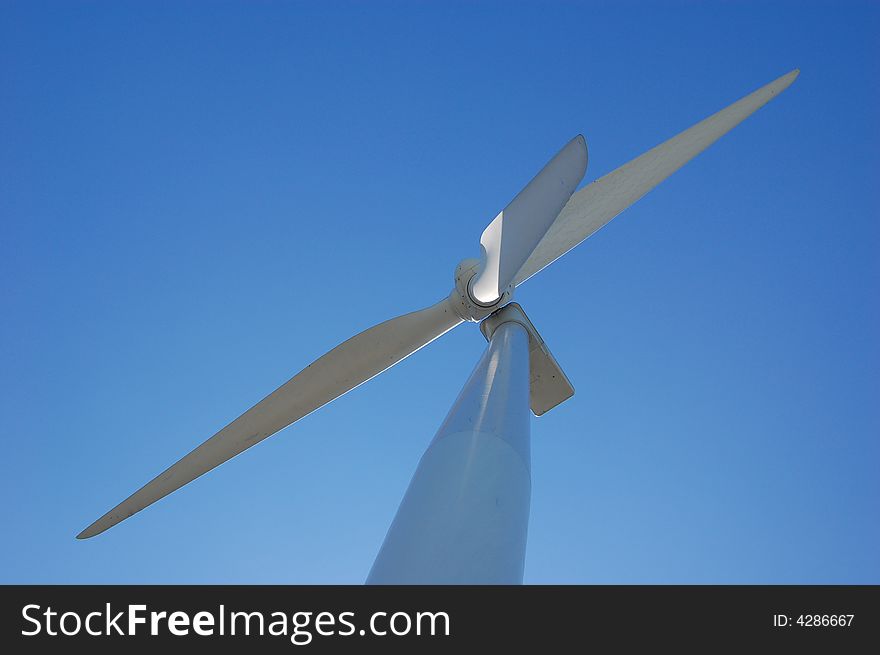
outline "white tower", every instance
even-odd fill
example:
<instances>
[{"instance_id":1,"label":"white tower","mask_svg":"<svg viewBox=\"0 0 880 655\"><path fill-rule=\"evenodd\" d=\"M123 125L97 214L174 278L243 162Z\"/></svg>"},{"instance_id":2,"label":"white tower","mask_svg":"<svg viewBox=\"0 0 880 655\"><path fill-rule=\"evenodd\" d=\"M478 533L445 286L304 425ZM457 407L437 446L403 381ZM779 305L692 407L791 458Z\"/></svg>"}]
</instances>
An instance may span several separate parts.
<instances>
[{"instance_id":1,"label":"white tower","mask_svg":"<svg viewBox=\"0 0 880 655\"><path fill-rule=\"evenodd\" d=\"M368 577L367 584L522 584L530 501L530 396L543 404L535 408L542 413L574 393L519 306L513 303L486 319L481 326L490 343L419 463Z\"/></svg>"}]
</instances>

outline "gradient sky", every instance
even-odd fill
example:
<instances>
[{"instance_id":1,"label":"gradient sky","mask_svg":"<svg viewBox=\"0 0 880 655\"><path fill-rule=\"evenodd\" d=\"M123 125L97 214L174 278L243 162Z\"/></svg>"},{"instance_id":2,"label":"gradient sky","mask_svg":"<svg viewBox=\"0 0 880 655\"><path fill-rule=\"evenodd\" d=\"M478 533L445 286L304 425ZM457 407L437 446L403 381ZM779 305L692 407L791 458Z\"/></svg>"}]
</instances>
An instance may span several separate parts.
<instances>
[{"instance_id":1,"label":"gradient sky","mask_svg":"<svg viewBox=\"0 0 880 655\"><path fill-rule=\"evenodd\" d=\"M464 326L382 375L94 540L76 541L76 533L324 352L365 327L437 301L448 293L457 261L478 254L481 230L558 148L582 131L590 148L589 182L794 67L803 71L792 87L596 235L516 292L578 391L573 399L533 423L533 495L526 572L527 583L880 583L880 46L880 7L875 3L381 3L7 2L0 3L0 409L3 417L1 582L361 583L369 569L416 464L486 344L474 325Z\"/></svg>"}]
</instances>

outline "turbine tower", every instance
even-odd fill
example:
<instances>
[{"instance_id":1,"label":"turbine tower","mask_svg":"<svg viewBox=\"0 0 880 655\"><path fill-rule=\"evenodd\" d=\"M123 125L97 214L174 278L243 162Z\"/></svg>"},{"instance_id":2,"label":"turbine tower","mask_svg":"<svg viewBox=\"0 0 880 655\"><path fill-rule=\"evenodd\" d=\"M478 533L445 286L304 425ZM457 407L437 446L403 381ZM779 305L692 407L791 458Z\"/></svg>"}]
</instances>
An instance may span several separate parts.
<instances>
[{"instance_id":1,"label":"turbine tower","mask_svg":"<svg viewBox=\"0 0 880 655\"><path fill-rule=\"evenodd\" d=\"M529 409L538 417L573 395L575 391L523 309L512 301L514 289L580 243L789 86L800 72L796 69L748 95L576 192L587 167L587 146L580 134L563 147L483 231L480 240L481 258L463 260L456 268L452 292L438 303L369 328L329 351L227 426L82 531L76 538L87 539L104 531L380 373L463 322L478 322L488 346L421 460L369 574L367 583L522 583L531 488Z\"/></svg>"}]
</instances>

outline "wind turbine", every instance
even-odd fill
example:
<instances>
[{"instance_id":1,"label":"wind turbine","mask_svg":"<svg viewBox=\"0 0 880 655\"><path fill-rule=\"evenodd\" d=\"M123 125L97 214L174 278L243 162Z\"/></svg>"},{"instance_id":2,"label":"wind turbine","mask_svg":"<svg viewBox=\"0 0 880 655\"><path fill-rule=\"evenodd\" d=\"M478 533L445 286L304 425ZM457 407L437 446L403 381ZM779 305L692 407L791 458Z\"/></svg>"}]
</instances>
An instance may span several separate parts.
<instances>
[{"instance_id":1,"label":"wind turbine","mask_svg":"<svg viewBox=\"0 0 880 655\"><path fill-rule=\"evenodd\" d=\"M574 137L487 226L480 237L481 258L461 261L455 270L455 285L449 296L433 305L374 326L335 347L81 532L79 540L97 535L387 369L463 322L477 322L489 344L420 462L370 572L367 583L522 583L531 487L529 409L538 417L573 395L574 389L522 308L511 301L515 288L577 245L785 89L800 73L795 69L574 193L587 168L587 149L583 136Z\"/></svg>"}]
</instances>

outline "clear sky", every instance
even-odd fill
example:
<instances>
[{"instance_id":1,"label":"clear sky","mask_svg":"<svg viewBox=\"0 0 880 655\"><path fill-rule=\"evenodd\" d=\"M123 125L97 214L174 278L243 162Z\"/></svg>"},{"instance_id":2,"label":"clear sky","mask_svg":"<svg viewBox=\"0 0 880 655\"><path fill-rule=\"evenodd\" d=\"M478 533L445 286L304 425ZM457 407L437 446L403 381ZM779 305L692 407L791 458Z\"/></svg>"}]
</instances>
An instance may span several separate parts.
<instances>
[{"instance_id":1,"label":"clear sky","mask_svg":"<svg viewBox=\"0 0 880 655\"><path fill-rule=\"evenodd\" d=\"M146 582L360 583L364 580L419 458L486 344L475 325L465 325L394 368L101 536L75 541L80 530L328 349L376 322L434 303L449 292L456 262L478 254L481 230L552 155L578 132L587 136L590 181L796 66L803 72L791 88L582 245L519 289L517 295L578 391L573 399L533 423L533 490L526 583L880 583L880 15L877 3L199 3L6 2L0 4L0 410L3 416L1 582Z\"/></svg>"}]
</instances>

